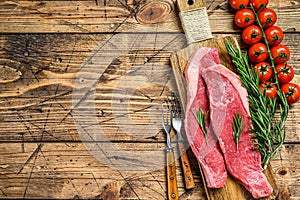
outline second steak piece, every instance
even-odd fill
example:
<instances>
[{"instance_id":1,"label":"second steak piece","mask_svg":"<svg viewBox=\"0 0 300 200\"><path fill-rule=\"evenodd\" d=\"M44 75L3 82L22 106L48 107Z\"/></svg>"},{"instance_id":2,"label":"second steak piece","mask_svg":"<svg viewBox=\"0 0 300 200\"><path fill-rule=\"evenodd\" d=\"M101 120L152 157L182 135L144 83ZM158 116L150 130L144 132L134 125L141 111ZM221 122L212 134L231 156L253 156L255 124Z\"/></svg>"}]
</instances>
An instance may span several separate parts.
<instances>
[{"instance_id":1,"label":"second steak piece","mask_svg":"<svg viewBox=\"0 0 300 200\"><path fill-rule=\"evenodd\" d=\"M247 96L247 91L242 86L239 77L228 69L222 65L218 65L202 70L202 76L206 84L210 105L210 112L211 124L215 133L219 139L219 143L225 159L226 168L231 175L238 181L251 193L254 198L259 198L271 195L273 189L268 182L264 174L261 165L261 159L259 151L253 149L251 133L248 128L251 126L251 120L249 112L249 106ZM240 136L240 141L237 148L235 141L233 139L233 131L232 127L233 117L238 114L244 116L243 124L245 127ZM210 60L210 58L206 57L201 61Z\"/></svg>"}]
</instances>

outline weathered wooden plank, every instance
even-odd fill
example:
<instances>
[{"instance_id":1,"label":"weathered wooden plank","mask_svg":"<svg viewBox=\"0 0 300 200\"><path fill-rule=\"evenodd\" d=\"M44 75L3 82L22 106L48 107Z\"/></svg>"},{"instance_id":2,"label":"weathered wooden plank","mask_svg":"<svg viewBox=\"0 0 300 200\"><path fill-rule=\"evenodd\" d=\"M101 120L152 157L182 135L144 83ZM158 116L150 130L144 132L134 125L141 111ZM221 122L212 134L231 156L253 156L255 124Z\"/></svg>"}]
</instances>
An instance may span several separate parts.
<instances>
[{"instance_id":1,"label":"weathered wooden plank","mask_svg":"<svg viewBox=\"0 0 300 200\"><path fill-rule=\"evenodd\" d=\"M114 199L119 196L123 199L163 199L166 191L165 172L162 168L149 173L142 169L134 169L135 173L120 172L92 156L97 154L98 147L95 151L86 151L94 148L92 139L101 141L106 140L116 141L117 149L112 152L118 155L124 149L142 154L155 152L157 162L163 164L162 154L165 138L160 126L160 112L156 108L165 98L169 91L174 91L174 84L169 69L169 56L171 52L181 48L184 43L174 0L155 1L123 0L39 1L13 1L5 0L0 2L0 33L6 33L0 36L0 190L0 198L95 198ZM288 185L292 194L292 199L299 199L299 128L299 103L292 108L287 124L287 143L277 159L272 164L278 186ZM290 47L292 54L290 63L296 67L296 74L295 82L300 83L299 24L299 1L270 1L270 7L275 8L279 19L277 23L286 33L284 42ZM81 68L99 75L98 67L102 64L107 67L95 89L95 103L96 126L89 124L91 113L87 104L81 104L80 116L73 109L75 80L79 77L83 82L89 80L78 76ZM219 0L205 0L214 36L234 35L240 43L240 30L233 23L234 10L228 9L227 1ZM205 195L197 164L189 151L197 187L191 191L184 190L179 162L176 163L179 182L179 192L182 199L204 199ZM126 76L131 84L142 86L132 93L122 81ZM100 129L107 138L97 132L90 136L81 133L94 128ZM126 116L134 122L135 131L126 131L128 122ZM119 161L119 167L126 166L120 156L114 157L114 161ZM121 31L136 35L117 37ZM21 34L23 33L60 33L58 34ZM104 58L112 58L108 65ZM125 104L129 106L124 108L117 106ZM85 145L77 142L82 140L86 141ZM62 33L81 33L79 34L60 34ZM88 62L98 61L94 65ZM98 58L88 60L91 56ZM167 78L168 82L161 82ZM78 127L79 122L84 125ZM98 51L105 52L99 55Z\"/></svg>"},{"instance_id":2,"label":"weathered wooden plank","mask_svg":"<svg viewBox=\"0 0 300 200\"><path fill-rule=\"evenodd\" d=\"M20 143L0 143L1 152L0 171L0 188L2 191L1 197L15 198L24 196L28 198L38 197L67 198L71 198L77 195L82 198L93 198L100 194L110 185L119 184L122 189L121 196L124 198L139 199L137 197L161 199L165 198L166 188L164 162L164 152L165 144L137 143L117 143L120 147L132 153L138 151L140 155L150 152L152 156L146 158L148 163L156 164L157 167L140 170L133 164L130 165L126 160L119 159L118 166L114 166L107 164L103 160L99 160L92 156L81 143L45 143L36 151L38 144L32 143L28 143L24 144ZM180 195L186 195L190 193L185 191L179 161L176 162L178 178L179 192ZM202 190L198 172L196 168L193 169L196 180L197 188L193 191L198 197L202 197ZM122 154L121 149L116 151L114 156L117 157ZM35 189L38 185L42 185L37 192ZM131 172L122 171L129 168ZM25 149L22 150L22 144ZM110 158L113 162L114 158Z\"/></svg>"},{"instance_id":3,"label":"weathered wooden plank","mask_svg":"<svg viewBox=\"0 0 300 200\"><path fill-rule=\"evenodd\" d=\"M72 198L77 196L81 198L94 198L101 195L109 186L120 192L120 198L125 198L137 199L138 197L164 199L166 194L166 186L165 171L163 167L155 170L139 170L132 173L123 171L104 164L104 162L92 156L82 143L53 143L43 143L38 150L39 143L0 143L0 197L11 198L20 198L24 196L27 198ZM299 181L300 165L299 155L300 147L298 144L285 145L278 158L272 162L273 170L280 189L286 184L289 188L292 196L291 199L300 199L300 193L298 189L300 185ZM176 162L178 178L179 193L183 199L205 199L205 195L199 173L197 163L194 157L189 154L193 173L196 183L196 189L187 192L184 188L180 165L178 159ZM159 158L155 162L162 165L164 161L164 156L163 149L166 147L164 143L155 144L147 143L118 143L124 150L131 151L138 151L142 154L147 152L151 152ZM127 163L120 160L119 167L126 167ZM116 151L116 156L121 152ZM148 158L154 162L153 158Z\"/></svg>"},{"instance_id":4,"label":"weathered wooden plank","mask_svg":"<svg viewBox=\"0 0 300 200\"><path fill-rule=\"evenodd\" d=\"M272 165L273 171L275 175L276 182L279 187L279 188L283 188L287 185L291 193L291 199L299 199L300 194L298 189L295 189L298 191L292 192L293 188L299 188L298 184L300 183L299 180L299 175L300 171L299 166L300 159L299 158L299 144L292 144L288 145L284 145L277 159L272 162Z\"/></svg>"},{"instance_id":5,"label":"weathered wooden plank","mask_svg":"<svg viewBox=\"0 0 300 200\"><path fill-rule=\"evenodd\" d=\"M161 130L160 114L161 110L159 104L165 99L169 92L176 90L174 79L171 73L169 58L172 51L179 49L184 45L184 36L160 33L146 34L127 34L117 38L118 35L100 34L56 34L0 35L0 45L4 48L0 48L0 141L34 141L38 140L49 141L77 141L81 140L74 119L81 121L83 126L101 129L110 140L141 141L164 141L164 136ZM96 85L95 96L84 101L95 105L95 111L89 109L91 105L81 104L80 109L80 115L73 116L75 112L74 107L81 97L79 92L74 92L74 88L81 88L82 86L76 82L84 72L91 75L103 74ZM292 56L289 64L295 65L296 75L294 83L300 83L300 74L299 67L300 63L299 44L300 38L299 34L286 34L284 42L290 47ZM299 108L297 103L291 110L287 124L287 142L294 142L299 141ZM232 34L240 41L239 34ZM95 64L88 64L89 57ZM104 68L104 72L99 71L102 64ZM130 118L132 127L127 125ZM105 38L109 41L105 47ZM114 52L108 49L114 47ZM127 38L126 42L120 38ZM89 118L94 114L96 118ZM94 123L87 124L90 120ZM103 49L99 50L102 44Z\"/></svg>"},{"instance_id":6,"label":"weathered wooden plank","mask_svg":"<svg viewBox=\"0 0 300 200\"><path fill-rule=\"evenodd\" d=\"M0 33L90 33L136 31L144 27L155 28L159 27L166 32L182 31L181 27L179 24L178 12L175 5L176 0L153 1L155 0L132 0L128 1L122 0L121 1L115 0L109 1L101 0L68 1L52 1L48 0L44 1L15 1L5 0L0 3ZM227 1L219 0L214 1L206 0L205 4L208 9L209 18L213 32L219 32L223 33L230 32L239 32L239 30L233 23L234 11L229 6ZM269 7L276 10L279 19L277 23L283 30L293 32L300 30L298 19L300 18L299 5L299 1L280 0L282 1L270 1Z\"/></svg>"}]
</instances>

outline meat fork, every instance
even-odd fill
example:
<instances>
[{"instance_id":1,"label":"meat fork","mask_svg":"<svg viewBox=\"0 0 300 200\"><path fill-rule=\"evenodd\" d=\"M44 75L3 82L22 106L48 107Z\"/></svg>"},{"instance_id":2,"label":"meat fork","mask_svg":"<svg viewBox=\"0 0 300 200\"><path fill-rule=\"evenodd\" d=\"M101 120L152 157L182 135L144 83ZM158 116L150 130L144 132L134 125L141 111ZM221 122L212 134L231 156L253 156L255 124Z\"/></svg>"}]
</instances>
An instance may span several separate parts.
<instances>
[{"instance_id":1,"label":"meat fork","mask_svg":"<svg viewBox=\"0 0 300 200\"><path fill-rule=\"evenodd\" d=\"M167 181L168 199L171 200L178 200L178 190L176 172L175 160L173 148L171 145L171 141L170 132L172 127L171 122L171 113L172 115L171 106L168 102L167 105L162 104L162 124L166 133L167 137L166 157L167 171ZM168 107L168 113L164 115L164 107Z\"/></svg>"},{"instance_id":2,"label":"meat fork","mask_svg":"<svg viewBox=\"0 0 300 200\"><path fill-rule=\"evenodd\" d=\"M186 189L191 189L195 187L195 185L193 177L190 166L190 164L186 150L185 144L183 138L181 134L182 122L180 115L180 106L178 100L177 102L175 98L171 99L173 100L169 100L171 105L171 115L172 125L175 130L176 130L177 134L178 146L180 154L181 162L184 176L185 184Z\"/></svg>"}]
</instances>

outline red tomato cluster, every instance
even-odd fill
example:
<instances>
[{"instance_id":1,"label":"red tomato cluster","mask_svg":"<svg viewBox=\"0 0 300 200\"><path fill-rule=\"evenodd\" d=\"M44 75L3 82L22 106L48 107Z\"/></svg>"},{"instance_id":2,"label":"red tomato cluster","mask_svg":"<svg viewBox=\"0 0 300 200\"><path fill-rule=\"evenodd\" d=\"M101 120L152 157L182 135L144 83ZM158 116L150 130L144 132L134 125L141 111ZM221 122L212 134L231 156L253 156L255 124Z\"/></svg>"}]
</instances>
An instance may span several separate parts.
<instances>
[{"instance_id":1,"label":"red tomato cluster","mask_svg":"<svg viewBox=\"0 0 300 200\"><path fill-rule=\"evenodd\" d=\"M242 40L249 46L248 53L248 57L253 64L255 70L258 74L260 83L259 87L263 93L272 98L277 96L277 88L273 81L275 80L275 73L280 85L280 90L286 95L287 101L290 104L296 103L300 98L300 87L296 84L290 82L294 76L294 70L290 65L286 64L290 57L290 52L289 48L281 43L284 37L283 31L279 27L274 25L277 20L277 14L273 9L267 8L268 0L230 0L229 3L233 9L237 10L234 20L237 26L243 29L242 34ZM264 40L263 41L264 35L269 46L271 55L275 65L276 72L273 72L267 46ZM256 21L256 15L257 13L258 20ZM262 29L260 28L259 24L261 25Z\"/></svg>"}]
</instances>

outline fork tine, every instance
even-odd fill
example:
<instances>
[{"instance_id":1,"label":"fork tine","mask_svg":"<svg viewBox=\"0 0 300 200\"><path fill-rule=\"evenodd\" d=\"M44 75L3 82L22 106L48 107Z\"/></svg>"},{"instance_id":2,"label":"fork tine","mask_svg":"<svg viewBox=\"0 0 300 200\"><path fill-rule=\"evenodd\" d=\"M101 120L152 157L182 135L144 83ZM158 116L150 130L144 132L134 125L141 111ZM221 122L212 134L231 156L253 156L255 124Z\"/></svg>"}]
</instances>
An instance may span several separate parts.
<instances>
[{"instance_id":1,"label":"fork tine","mask_svg":"<svg viewBox=\"0 0 300 200\"><path fill-rule=\"evenodd\" d=\"M162 124L164 124L164 113L163 104L161 104L162 108Z\"/></svg>"},{"instance_id":2,"label":"fork tine","mask_svg":"<svg viewBox=\"0 0 300 200\"><path fill-rule=\"evenodd\" d=\"M164 101L162 104L162 123L164 124L168 123L166 121L167 119L165 115L164 108Z\"/></svg>"},{"instance_id":3,"label":"fork tine","mask_svg":"<svg viewBox=\"0 0 300 200\"><path fill-rule=\"evenodd\" d=\"M170 112L171 120L173 120L171 119L175 117L175 112L173 102L174 104L173 97L174 96L168 96L167 99L168 97L168 101L170 108Z\"/></svg>"},{"instance_id":4,"label":"fork tine","mask_svg":"<svg viewBox=\"0 0 300 200\"><path fill-rule=\"evenodd\" d=\"M180 112L178 104L178 101L173 92L172 96L169 96L168 99L170 101L172 112L172 117L175 118L179 118L180 116Z\"/></svg>"},{"instance_id":5,"label":"fork tine","mask_svg":"<svg viewBox=\"0 0 300 200\"><path fill-rule=\"evenodd\" d=\"M169 100L168 102L169 111L170 117L170 125L172 123L173 113L172 104Z\"/></svg>"},{"instance_id":6,"label":"fork tine","mask_svg":"<svg viewBox=\"0 0 300 200\"><path fill-rule=\"evenodd\" d=\"M172 108L174 112L174 117L177 118L178 117L177 114L177 109L175 97L172 101Z\"/></svg>"},{"instance_id":7,"label":"fork tine","mask_svg":"<svg viewBox=\"0 0 300 200\"><path fill-rule=\"evenodd\" d=\"M165 100L162 104L162 123L165 124L169 124L169 119L168 114L166 115L164 111L166 106L167 106L169 110L168 102L165 102Z\"/></svg>"},{"instance_id":8,"label":"fork tine","mask_svg":"<svg viewBox=\"0 0 300 200\"><path fill-rule=\"evenodd\" d=\"M180 118L181 111L180 108L181 108L179 103L178 99L175 99L176 106L174 107L176 107L177 117Z\"/></svg>"}]
</instances>

